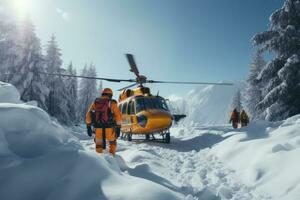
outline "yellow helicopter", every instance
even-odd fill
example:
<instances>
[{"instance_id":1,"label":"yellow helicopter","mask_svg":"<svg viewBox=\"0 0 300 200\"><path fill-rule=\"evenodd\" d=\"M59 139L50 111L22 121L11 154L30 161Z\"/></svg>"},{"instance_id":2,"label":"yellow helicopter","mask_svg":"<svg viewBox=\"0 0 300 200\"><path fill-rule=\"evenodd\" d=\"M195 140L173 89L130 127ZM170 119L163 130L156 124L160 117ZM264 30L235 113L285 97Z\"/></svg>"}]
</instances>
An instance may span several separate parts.
<instances>
[{"instance_id":1,"label":"yellow helicopter","mask_svg":"<svg viewBox=\"0 0 300 200\"><path fill-rule=\"evenodd\" d=\"M63 74L43 73L49 75L57 75L61 76L82 78L102 80L112 82L131 82L132 84L119 90L121 92L119 96L118 103L119 108L122 114L122 121L121 130L122 134L121 138L132 141L132 135L144 135L146 140L159 140L154 136L159 134L163 138L159 139L165 143L170 143L170 131L169 129L172 125L173 121L177 122L187 115L175 115L171 113L164 98L158 95L152 95L150 89L143 85L147 83L187 84L214 85L234 85L231 83L218 83L196 82L159 81L153 80L148 80L146 76L140 74L133 56L132 54L125 54L130 66L130 71L134 73L136 77L135 79L116 79L97 77L78 76ZM135 86L137 86L135 89L129 89Z\"/></svg>"},{"instance_id":2,"label":"yellow helicopter","mask_svg":"<svg viewBox=\"0 0 300 200\"><path fill-rule=\"evenodd\" d=\"M162 81L148 80L146 76L140 74L133 56L132 54L126 54L126 56L130 66L130 71L134 73L136 77L135 83L119 90L121 93L119 97L119 107L121 111L122 115L122 124L121 128L122 134L122 138L125 138L129 141L131 141L133 135L145 135L145 140L150 140L150 135L154 141L156 139L154 134L158 134L162 136L162 141L166 143L170 143L170 133L169 129L172 125L173 121L178 121L187 116L183 114L181 115L173 115L170 111L164 98L158 95L152 95L150 90L148 87L144 87L144 83L157 83L180 84L198 84L229 85L233 85L229 83L215 83L193 82L186 82ZM139 86L134 89L128 89L135 86Z\"/></svg>"}]
</instances>

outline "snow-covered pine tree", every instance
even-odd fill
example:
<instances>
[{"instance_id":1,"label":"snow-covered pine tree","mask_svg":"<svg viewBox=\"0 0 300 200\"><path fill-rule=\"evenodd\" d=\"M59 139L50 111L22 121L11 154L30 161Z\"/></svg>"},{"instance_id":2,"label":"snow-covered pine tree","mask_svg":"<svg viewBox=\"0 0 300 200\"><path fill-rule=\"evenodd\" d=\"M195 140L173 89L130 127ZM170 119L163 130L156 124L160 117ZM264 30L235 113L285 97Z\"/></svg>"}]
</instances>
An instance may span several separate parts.
<instances>
[{"instance_id":1,"label":"snow-covered pine tree","mask_svg":"<svg viewBox=\"0 0 300 200\"><path fill-rule=\"evenodd\" d=\"M265 67L266 63L263 57L262 52L258 51L257 50L253 56L252 61L252 62L250 66L250 72L247 79L246 95L245 93L246 98L245 100L246 106L252 119L261 119L262 117L257 108L257 104L263 99L261 89L263 85L262 84L258 79L258 76L264 67Z\"/></svg>"},{"instance_id":2,"label":"snow-covered pine tree","mask_svg":"<svg viewBox=\"0 0 300 200\"><path fill-rule=\"evenodd\" d=\"M68 112L72 123L77 123L78 121L78 83L78 79L75 77L69 77L65 79L66 86L68 93ZM76 76L77 73L75 68L73 68L73 65L71 61L67 69L67 74Z\"/></svg>"},{"instance_id":3,"label":"snow-covered pine tree","mask_svg":"<svg viewBox=\"0 0 300 200\"><path fill-rule=\"evenodd\" d=\"M41 108L46 109L46 99L48 95L49 90L45 84L45 76L39 72L44 72L44 65L41 46L39 38L36 36L34 26L30 19L26 18L24 22L22 23L18 38L16 40L18 44L17 48L17 56L15 61L15 65L9 68L7 72L11 74L8 82L12 83L19 91L21 95L21 99L24 101L28 101L35 100Z\"/></svg>"},{"instance_id":4,"label":"snow-covered pine tree","mask_svg":"<svg viewBox=\"0 0 300 200\"><path fill-rule=\"evenodd\" d=\"M90 95L89 95L92 101L96 99L95 98L99 97L99 96L102 91L103 90L99 91L97 89L97 80L95 79L88 79L90 87ZM97 73L96 68L94 64L91 64L88 71L88 76L93 77L97 77Z\"/></svg>"},{"instance_id":5,"label":"snow-covered pine tree","mask_svg":"<svg viewBox=\"0 0 300 200\"><path fill-rule=\"evenodd\" d=\"M18 34L15 20L13 18L10 13L10 10L8 6L7 7L8 3L7 1L1 1L0 4L0 81L8 82L8 79L11 79L11 76L8 75L10 69L15 66L15 62L17 57L17 48L16 39Z\"/></svg>"},{"instance_id":6,"label":"snow-covered pine tree","mask_svg":"<svg viewBox=\"0 0 300 200\"><path fill-rule=\"evenodd\" d=\"M79 121L84 121L85 117L86 108L88 103L87 97L88 85L87 79L81 79L79 82L78 99L78 117ZM87 63L82 70L81 75L82 76L87 76Z\"/></svg>"},{"instance_id":7,"label":"snow-covered pine tree","mask_svg":"<svg viewBox=\"0 0 300 200\"><path fill-rule=\"evenodd\" d=\"M238 111L240 112L242 108L242 102L241 93L240 89L238 89L235 94L232 100L232 106L231 104L232 109L235 109L236 107L237 111Z\"/></svg>"},{"instance_id":8,"label":"snow-covered pine tree","mask_svg":"<svg viewBox=\"0 0 300 200\"><path fill-rule=\"evenodd\" d=\"M264 87L262 92L263 100L258 104L258 108L266 113L266 119L272 121L281 120L300 113L300 35L300 0L286 0L282 8L273 13L270 18L270 25L269 30L254 36L253 40L255 45L259 46L262 51L268 51L276 53L276 57L264 67L259 76L258 79L264 83Z\"/></svg>"},{"instance_id":9,"label":"snow-covered pine tree","mask_svg":"<svg viewBox=\"0 0 300 200\"><path fill-rule=\"evenodd\" d=\"M94 79L81 79L79 87L79 111L80 109L79 119L82 121L84 121L85 117L85 115L90 105L100 93L101 92L97 91L97 81ZM95 66L92 63L89 68L85 65L82 71L82 76L96 77L97 75Z\"/></svg>"},{"instance_id":10,"label":"snow-covered pine tree","mask_svg":"<svg viewBox=\"0 0 300 200\"><path fill-rule=\"evenodd\" d=\"M47 98L48 113L52 116L56 117L58 121L64 124L70 124L71 120L68 110L68 105L69 93L66 87L63 76L57 76L47 75L47 84L50 90L48 100ZM47 73L51 73L62 74L67 72L60 67L62 66L61 51L58 47L56 40L54 35L52 35L50 40L47 45L46 50L46 54L45 58L46 68Z\"/></svg>"}]
</instances>

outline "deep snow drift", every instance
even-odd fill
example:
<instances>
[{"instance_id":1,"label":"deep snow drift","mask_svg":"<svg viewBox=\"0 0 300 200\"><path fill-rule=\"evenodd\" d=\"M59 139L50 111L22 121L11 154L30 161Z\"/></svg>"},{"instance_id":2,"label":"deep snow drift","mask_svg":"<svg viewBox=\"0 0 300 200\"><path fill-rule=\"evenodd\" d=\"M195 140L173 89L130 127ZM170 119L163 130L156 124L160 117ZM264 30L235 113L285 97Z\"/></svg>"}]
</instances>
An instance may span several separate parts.
<instances>
[{"instance_id":1,"label":"deep snow drift","mask_svg":"<svg viewBox=\"0 0 300 200\"><path fill-rule=\"evenodd\" d=\"M228 167L235 170L243 182L250 186L269 193L276 199L285 200L283 199L292 200L300 199L300 173L299 169L300 163L300 115L297 115L282 122L272 123L264 121L259 121L249 125L249 127L230 132L223 136L231 136L217 145L212 149L212 153L222 160Z\"/></svg>"},{"instance_id":2,"label":"deep snow drift","mask_svg":"<svg viewBox=\"0 0 300 200\"><path fill-rule=\"evenodd\" d=\"M229 115L231 108L232 100L234 95L238 89L244 87L242 83L236 83L232 86L218 86L214 85L208 86L201 86L189 92L186 97L183 98L172 95L169 97L171 110L176 114L186 114L187 118L184 120L184 124L189 125L195 126L200 125L206 125L227 124L229 120Z\"/></svg>"},{"instance_id":3,"label":"deep snow drift","mask_svg":"<svg viewBox=\"0 0 300 200\"><path fill-rule=\"evenodd\" d=\"M108 199L135 199L142 194L142 199L183 199L183 195L172 191L165 187L150 181L128 175L121 170L125 165L120 157L115 158L109 155L100 155L93 152L88 152L84 150L77 138L71 135L63 128L51 120L46 112L34 106L22 104L22 103L17 104L19 96L14 87L8 84L0 83L0 94L8 94L11 96L1 97L0 112L0 199L7 200L31 200L38 199L78 200L87 199L91 200Z\"/></svg>"}]
</instances>

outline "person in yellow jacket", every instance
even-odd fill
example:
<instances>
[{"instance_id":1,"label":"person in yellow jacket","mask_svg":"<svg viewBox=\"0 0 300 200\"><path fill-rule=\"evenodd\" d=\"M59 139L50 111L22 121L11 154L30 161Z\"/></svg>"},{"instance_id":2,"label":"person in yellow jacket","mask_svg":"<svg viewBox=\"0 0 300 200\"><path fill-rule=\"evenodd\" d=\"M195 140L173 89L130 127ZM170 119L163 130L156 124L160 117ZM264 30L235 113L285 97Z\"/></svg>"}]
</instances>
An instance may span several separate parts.
<instances>
[{"instance_id":1,"label":"person in yellow jacket","mask_svg":"<svg viewBox=\"0 0 300 200\"><path fill-rule=\"evenodd\" d=\"M231 113L230 115L230 119L229 123L232 123L232 125L234 129L238 128L238 124L240 121L239 115L240 115L236 107Z\"/></svg>"},{"instance_id":2,"label":"person in yellow jacket","mask_svg":"<svg viewBox=\"0 0 300 200\"><path fill-rule=\"evenodd\" d=\"M247 126L249 122L249 118L246 112L244 111L246 110L242 110L240 114L240 118L241 126L243 127Z\"/></svg>"},{"instance_id":3,"label":"person in yellow jacket","mask_svg":"<svg viewBox=\"0 0 300 200\"><path fill-rule=\"evenodd\" d=\"M101 153L106 149L107 140L109 144L109 152L114 156L116 151L117 145L117 139L120 135L120 128L122 119L120 110L118 108L116 100L112 99L113 93L110 88L106 88L102 91L102 95L93 102L90 107L86 114L87 134L91 137L93 132L92 127L93 127L95 134L95 139L94 139L96 147L96 152Z\"/></svg>"}]
</instances>

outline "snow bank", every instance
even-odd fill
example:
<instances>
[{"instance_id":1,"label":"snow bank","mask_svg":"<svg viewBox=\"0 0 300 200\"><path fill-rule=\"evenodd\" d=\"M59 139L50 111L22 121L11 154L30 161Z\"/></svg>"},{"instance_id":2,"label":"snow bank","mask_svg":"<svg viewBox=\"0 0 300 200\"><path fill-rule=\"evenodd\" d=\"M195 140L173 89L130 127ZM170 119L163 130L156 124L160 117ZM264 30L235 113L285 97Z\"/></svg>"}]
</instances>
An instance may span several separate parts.
<instances>
[{"instance_id":1,"label":"snow bank","mask_svg":"<svg viewBox=\"0 0 300 200\"><path fill-rule=\"evenodd\" d=\"M0 86L0 158L0 199L18 200L51 199L77 200L86 199L92 200L105 199L181 199L182 196L165 187L147 180L131 176L120 170L126 168L126 164L121 162L121 158L108 155L102 155L86 152L83 148L78 139L71 135L62 127L50 119L46 112L32 105L16 104L19 96L14 87L8 84L1 83ZM4 93L9 96L3 97Z\"/></svg>"},{"instance_id":2,"label":"snow bank","mask_svg":"<svg viewBox=\"0 0 300 200\"><path fill-rule=\"evenodd\" d=\"M271 194L275 199L288 200L300 199L300 175L299 171L300 157L300 115L297 115L282 122L272 123L264 121L259 121L252 124L246 128L239 129L235 132L230 132L226 134L229 138L221 142L213 147L212 152L218 156L227 166L235 170L244 183L252 187L256 187L257 189Z\"/></svg>"},{"instance_id":3,"label":"snow bank","mask_svg":"<svg viewBox=\"0 0 300 200\"><path fill-rule=\"evenodd\" d=\"M0 86L1 90L0 91L0 103L8 102L13 103L20 103L20 95L18 91L15 87L10 84L2 82L0 82Z\"/></svg>"}]
</instances>

